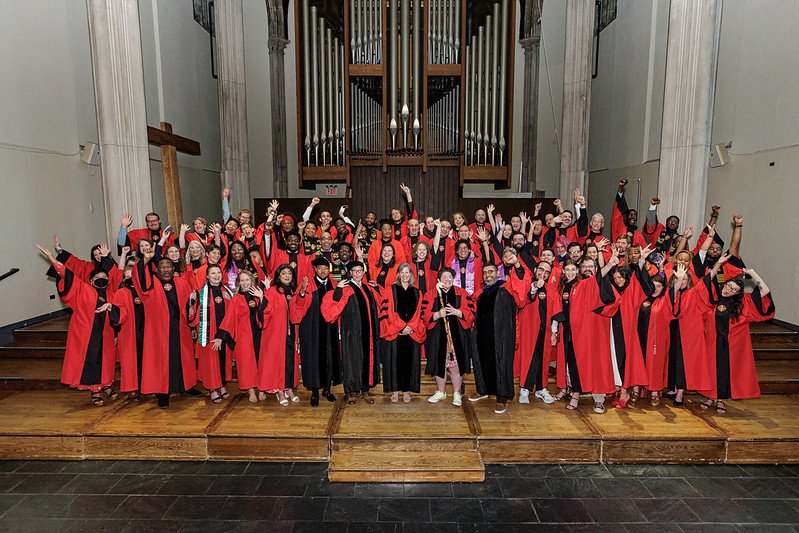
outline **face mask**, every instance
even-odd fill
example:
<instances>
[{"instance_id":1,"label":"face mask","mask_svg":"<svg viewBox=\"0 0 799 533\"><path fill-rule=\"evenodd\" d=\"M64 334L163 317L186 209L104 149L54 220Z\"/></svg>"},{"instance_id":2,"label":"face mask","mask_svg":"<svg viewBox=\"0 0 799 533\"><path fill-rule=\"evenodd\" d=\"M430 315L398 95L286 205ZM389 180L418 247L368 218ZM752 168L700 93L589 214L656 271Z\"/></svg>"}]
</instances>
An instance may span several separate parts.
<instances>
[{"instance_id":1,"label":"face mask","mask_svg":"<svg viewBox=\"0 0 799 533\"><path fill-rule=\"evenodd\" d=\"M107 288L109 284L109 280L106 278L97 278L92 282L94 286L95 287L99 289L103 289Z\"/></svg>"}]
</instances>

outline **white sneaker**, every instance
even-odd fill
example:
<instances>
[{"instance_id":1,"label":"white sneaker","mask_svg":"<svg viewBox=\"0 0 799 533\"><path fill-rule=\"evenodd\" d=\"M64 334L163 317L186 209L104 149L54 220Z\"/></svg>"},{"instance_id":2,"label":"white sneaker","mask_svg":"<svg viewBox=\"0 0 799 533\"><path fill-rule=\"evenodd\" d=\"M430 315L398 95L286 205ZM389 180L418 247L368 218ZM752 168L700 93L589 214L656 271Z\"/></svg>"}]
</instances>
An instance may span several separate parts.
<instances>
[{"instance_id":1,"label":"white sneaker","mask_svg":"<svg viewBox=\"0 0 799 533\"><path fill-rule=\"evenodd\" d=\"M462 404L462 397L460 393L459 392L455 392L454 391L452 404L455 406L461 406Z\"/></svg>"},{"instance_id":2,"label":"white sneaker","mask_svg":"<svg viewBox=\"0 0 799 533\"><path fill-rule=\"evenodd\" d=\"M440 391L436 391L436 393L430 397L428 398L428 402L431 403L437 403L441 400L446 399L447 396L446 393Z\"/></svg>"},{"instance_id":3,"label":"white sneaker","mask_svg":"<svg viewBox=\"0 0 799 533\"><path fill-rule=\"evenodd\" d=\"M522 404L528 404L530 403L529 396L529 390L525 389L526 388L522 388L520 389L519 398L519 403ZM536 393L536 397L537 395L539 393Z\"/></svg>"},{"instance_id":4,"label":"white sneaker","mask_svg":"<svg viewBox=\"0 0 799 533\"><path fill-rule=\"evenodd\" d=\"M542 389L535 392L535 396L540 399L547 404L555 403L555 399L552 397L547 389Z\"/></svg>"},{"instance_id":5,"label":"white sneaker","mask_svg":"<svg viewBox=\"0 0 799 533\"><path fill-rule=\"evenodd\" d=\"M488 395L481 395L480 393L476 392L474 393L468 397L469 401L474 402L475 402L488 398Z\"/></svg>"}]
</instances>

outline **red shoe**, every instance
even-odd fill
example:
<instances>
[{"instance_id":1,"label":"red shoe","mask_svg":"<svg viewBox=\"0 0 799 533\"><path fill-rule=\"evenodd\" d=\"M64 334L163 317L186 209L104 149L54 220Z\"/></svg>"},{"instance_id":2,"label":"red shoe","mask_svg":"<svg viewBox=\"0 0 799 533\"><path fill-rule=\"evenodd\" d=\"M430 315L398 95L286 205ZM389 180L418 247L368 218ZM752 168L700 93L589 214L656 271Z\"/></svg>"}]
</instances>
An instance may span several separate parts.
<instances>
[{"instance_id":1,"label":"red shoe","mask_svg":"<svg viewBox=\"0 0 799 533\"><path fill-rule=\"evenodd\" d=\"M623 409L625 409L627 405L627 400L620 400L613 402L613 405L618 408Z\"/></svg>"}]
</instances>

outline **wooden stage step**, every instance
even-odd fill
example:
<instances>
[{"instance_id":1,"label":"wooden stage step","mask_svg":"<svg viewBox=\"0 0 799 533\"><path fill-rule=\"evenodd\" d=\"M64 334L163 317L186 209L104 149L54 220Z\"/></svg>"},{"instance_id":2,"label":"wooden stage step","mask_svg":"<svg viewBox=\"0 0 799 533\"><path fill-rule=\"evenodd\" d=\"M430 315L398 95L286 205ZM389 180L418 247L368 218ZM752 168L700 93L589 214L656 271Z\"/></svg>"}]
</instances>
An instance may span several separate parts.
<instances>
[{"instance_id":1,"label":"wooden stage step","mask_svg":"<svg viewBox=\"0 0 799 533\"><path fill-rule=\"evenodd\" d=\"M11 358L46 359L56 359L63 360L65 351L65 346L59 345L48 345L41 343L37 343L37 345L18 345L14 344L0 347L0 359Z\"/></svg>"},{"instance_id":2,"label":"wooden stage step","mask_svg":"<svg viewBox=\"0 0 799 533\"><path fill-rule=\"evenodd\" d=\"M482 482L485 478L485 469L478 450L455 451L409 452L396 451L392 452L381 451L351 451L337 451L332 454L328 470L329 480L333 482L390 482L394 483L409 482Z\"/></svg>"}]
</instances>

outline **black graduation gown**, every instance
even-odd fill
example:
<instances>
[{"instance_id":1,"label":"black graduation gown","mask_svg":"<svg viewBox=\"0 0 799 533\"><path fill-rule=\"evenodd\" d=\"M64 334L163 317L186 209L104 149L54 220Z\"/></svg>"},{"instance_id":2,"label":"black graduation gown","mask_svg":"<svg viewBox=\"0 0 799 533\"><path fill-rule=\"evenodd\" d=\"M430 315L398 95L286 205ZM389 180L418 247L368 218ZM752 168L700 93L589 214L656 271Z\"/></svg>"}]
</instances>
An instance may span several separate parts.
<instances>
[{"instance_id":1,"label":"black graduation gown","mask_svg":"<svg viewBox=\"0 0 799 533\"><path fill-rule=\"evenodd\" d=\"M421 344L417 342L409 335L399 335L393 340L379 339L379 350L383 371L384 392L392 392L399 391L420 393L421 353ZM387 289L393 292L393 298L394 310L400 319L405 322L411 322L421 302L422 294L416 287L410 286L406 289L397 284L393 284ZM389 302L384 300L385 305Z\"/></svg>"},{"instance_id":2,"label":"black graduation gown","mask_svg":"<svg viewBox=\"0 0 799 533\"><path fill-rule=\"evenodd\" d=\"M305 387L309 389L328 388L341 382L338 331L335 323L331 324L325 321L321 313L321 305L322 299L327 292L334 290L332 280L328 279L326 284L317 278L316 280L317 290L311 293L311 304L299 326L299 334L302 380Z\"/></svg>"},{"instance_id":3,"label":"black graduation gown","mask_svg":"<svg viewBox=\"0 0 799 533\"><path fill-rule=\"evenodd\" d=\"M481 394L496 395L498 400L508 400L514 397L513 367L516 333L516 301L500 281L489 287L485 287L478 297L476 304L475 325L472 331L476 349L472 354L473 358L472 363L477 391Z\"/></svg>"},{"instance_id":4,"label":"black graduation gown","mask_svg":"<svg viewBox=\"0 0 799 533\"><path fill-rule=\"evenodd\" d=\"M437 319L433 327L428 330L425 346L426 360L426 374L443 378L446 374L447 337L443 321L445 319ZM453 345L458 366L461 375L471 372L471 365L473 346L471 331L464 328L459 318L453 315L446 318L451 332ZM471 315L474 311L471 299L466 302L462 302L463 297L469 297L465 290L459 293L454 285L450 290L443 294L444 303L443 307L449 304L467 314ZM435 294L442 295L441 291L434 289L425 296L425 303L428 303L429 307L421 312L425 318L442 309L441 296L431 297Z\"/></svg>"}]
</instances>

